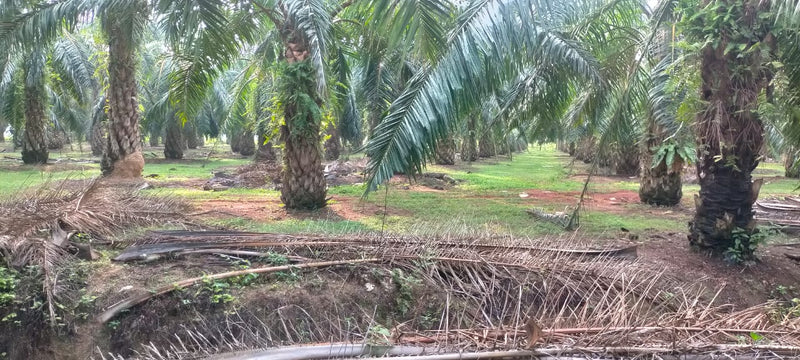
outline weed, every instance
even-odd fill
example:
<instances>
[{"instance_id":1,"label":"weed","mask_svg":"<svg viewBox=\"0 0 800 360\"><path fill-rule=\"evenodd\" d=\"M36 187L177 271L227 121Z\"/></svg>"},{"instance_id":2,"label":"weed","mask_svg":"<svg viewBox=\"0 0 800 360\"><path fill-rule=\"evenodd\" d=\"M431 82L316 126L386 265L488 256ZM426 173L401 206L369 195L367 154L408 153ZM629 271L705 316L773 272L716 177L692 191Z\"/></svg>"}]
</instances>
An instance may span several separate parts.
<instances>
[{"instance_id":1,"label":"weed","mask_svg":"<svg viewBox=\"0 0 800 360\"><path fill-rule=\"evenodd\" d=\"M787 319L791 319L800 318L800 298L793 298L789 301L779 301L770 313L770 317L774 322L779 323L783 322Z\"/></svg>"},{"instance_id":2,"label":"weed","mask_svg":"<svg viewBox=\"0 0 800 360\"><path fill-rule=\"evenodd\" d=\"M15 293L15 289L18 281L16 272L13 270L5 268L0 266L0 309L8 305L13 303L16 297Z\"/></svg>"},{"instance_id":3,"label":"weed","mask_svg":"<svg viewBox=\"0 0 800 360\"><path fill-rule=\"evenodd\" d=\"M204 276L202 280L203 286L195 295L195 298L205 292L209 295L209 299L212 304L224 304L235 300L235 297L229 293L230 288L230 284L224 280L215 280L208 277Z\"/></svg>"},{"instance_id":4,"label":"weed","mask_svg":"<svg viewBox=\"0 0 800 360\"><path fill-rule=\"evenodd\" d=\"M399 315L403 316L407 314L415 302L416 298L414 293L416 288L423 282L420 279L410 274L407 274L400 269L392 269L392 279L395 284L398 293L395 299L395 309Z\"/></svg>"},{"instance_id":5,"label":"weed","mask_svg":"<svg viewBox=\"0 0 800 360\"><path fill-rule=\"evenodd\" d=\"M273 252L268 252L265 258L271 265L277 266L281 266L289 264L289 260L288 257L282 254L277 253Z\"/></svg>"},{"instance_id":6,"label":"weed","mask_svg":"<svg viewBox=\"0 0 800 360\"><path fill-rule=\"evenodd\" d=\"M373 346L385 346L391 344L391 334L390 330L380 324L376 324L369 328L366 337L366 343Z\"/></svg>"},{"instance_id":7,"label":"weed","mask_svg":"<svg viewBox=\"0 0 800 360\"><path fill-rule=\"evenodd\" d=\"M751 232L745 229L739 228L737 227L732 230L731 235L734 241L734 245L725 251L725 255L732 261L736 263L741 263L753 259L755 251L762 245L763 245L770 236L775 235L778 231L777 229L770 227L761 228Z\"/></svg>"}]
</instances>

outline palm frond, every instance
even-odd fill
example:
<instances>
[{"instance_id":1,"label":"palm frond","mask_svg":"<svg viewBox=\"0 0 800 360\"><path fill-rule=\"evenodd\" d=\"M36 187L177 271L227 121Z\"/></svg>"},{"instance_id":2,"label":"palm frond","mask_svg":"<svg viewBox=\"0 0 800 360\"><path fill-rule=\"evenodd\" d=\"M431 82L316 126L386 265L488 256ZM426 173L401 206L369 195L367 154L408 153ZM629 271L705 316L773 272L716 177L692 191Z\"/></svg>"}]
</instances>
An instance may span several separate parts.
<instances>
[{"instance_id":1,"label":"palm frond","mask_svg":"<svg viewBox=\"0 0 800 360\"><path fill-rule=\"evenodd\" d=\"M171 11L180 5L188 4L204 8L198 15L192 10L176 10L175 15L165 17L162 22L174 53L173 57L176 67L172 75L171 99L179 105L178 117L184 122L196 115L214 81L243 51L245 45L253 41L259 25L253 13L242 11L227 15L222 2L213 0L186 0L181 2L162 1L162 11ZM179 24L174 26L173 21Z\"/></svg>"},{"instance_id":2,"label":"palm frond","mask_svg":"<svg viewBox=\"0 0 800 360\"><path fill-rule=\"evenodd\" d=\"M419 171L433 154L436 141L443 138L451 125L482 103L485 98L522 70L515 63L549 62L569 69L589 80L599 81L600 77L595 59L572 39L554 30L558 25L544 22L547 9L530 0L485 1L468 22L459 27L461 33L453 34L451 44L443 57L436 65L421 70L408 84L405 90L390 107L388 114L376 129L367 146L370 161L368 165L368 189L373 190L397 171L413 174Z\"/></svg>"},{"instance_id":3,"label":"palm frond","mask_svg":"<svg viewBox=\"0 0 800 360\"><path fill-rule=\"evenodd\" d=\"M65 29L71 29L80 22L90 21L93 15L92 11L97 4L99 0L59 0L61 1L43 2L22 13L19 8L0 6L0 45L4 46L7 50L24 51L32 46L42 46L54 40Z\"/></svg>"},{"instance_id":4,"label":"palm frond","mask_svg":"<svg viewBox=\"0 0 800 360\"><path fill-rule=\"evenodd\" d=\"M96 70L94 64L90 61L92 49L78 37L70 34L65 34L65 36L60 37L53 46L52 55L52 66L67 90L71 92L73 96L79 99L83 102L88 102L97 86L97 82L94 76Z\"/></svg>"}]
</instances>

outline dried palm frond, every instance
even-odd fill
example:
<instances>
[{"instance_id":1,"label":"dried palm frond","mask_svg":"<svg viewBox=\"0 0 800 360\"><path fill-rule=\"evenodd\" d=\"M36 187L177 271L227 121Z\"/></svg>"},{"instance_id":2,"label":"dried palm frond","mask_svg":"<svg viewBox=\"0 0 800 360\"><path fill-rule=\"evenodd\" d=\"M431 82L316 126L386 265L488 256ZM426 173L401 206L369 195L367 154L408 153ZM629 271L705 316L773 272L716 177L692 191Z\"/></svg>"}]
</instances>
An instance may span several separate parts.
<instances>
[{"instance_id":1,"label":"dried palm frond","mask_svg":"<svg viewBox=\"0 0 800 360\"><path fill-rule=\"evenodd\" d=\"M55 323L55 300L58 295L56 283L59 271L70 258L68 247L70 237L77 232L90 234L94 237L110 237L129 226L159 224L174 220L179 220L185 211L185 206L172 198L143 195L140 191L138 184L110 183L96 180L67 180L55 182L48 182L0 201L0 254L8 267L21 268L30 265L39 266L44 277L43 291L47 298L51 322Z\"/></svg>"},{"instance_id":2,"label":"dried palm frond","mask_svg":"<svg viewBox=\"0 0 800 360\"><path fill-rule=\"evenodd\" d=\"M394 282L397 274L413 275L422 287L437 294L423 301L438 301L438 328L416 327L415 319L395 325L386 341L399 346L410 345L432 347L447 352L457 351L516 350L530 347L529 339L539 339L537 355L560 353L618 356L677 353L684 354L772 352L779 355L799 350L798 318L776 316L775 303L732 312L729 305L716 305L717 294L684 279L673 279L629 257L576 254L573 250L590 248L576 238L523 239L484 234L390 236L385 234L361 234L342 236L304 236L213 231L206 236L199 232L159 232L145 238L146 245L171 244L178 240L197 245L209 240L233 242L243 248L274 252L314 261L331 261L346 258L375 258L379 261L340 269L347 274L331 276L330 281L352 281L367 273L380 274ZM291 301L276 309L249 309L246 304L237 308L239 313L220 316L210 314L202 321L181 328L171 341L143 343L134 359L186 359L260 348L308 343L334 343L368 344L375 341L370 329L378 321L370 304L346 302L334 297L336 304L322 309ZM532 320L541 327L540 336L530 337L525 328ZM353 316L362 322L342 321ZM760 336L767 340L757 343L752 339Z\"/></svg>"}]
</instances>

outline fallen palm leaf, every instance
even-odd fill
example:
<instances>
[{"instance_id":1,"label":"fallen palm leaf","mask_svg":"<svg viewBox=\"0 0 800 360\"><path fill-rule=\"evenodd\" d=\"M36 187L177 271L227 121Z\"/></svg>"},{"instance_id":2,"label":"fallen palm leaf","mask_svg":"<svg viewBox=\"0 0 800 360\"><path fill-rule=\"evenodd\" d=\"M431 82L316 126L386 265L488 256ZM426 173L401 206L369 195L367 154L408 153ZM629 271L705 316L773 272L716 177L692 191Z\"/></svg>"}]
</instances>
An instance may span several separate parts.
<instances>
[{"instance_id":1,"label":"fallen palm leaf","mask_svg":"<svg viewBox=\"0 0 800 360\"><path fill-rule=\"evenodd\" d=\"M387 246L406 247L432 243L431 239L418 239L407 237L384 238L371 236L362 236L332 237L229 231L155 231L145 236L143 241L128 247L113 260L118 261L148 260L159 255L195 249L226 248L244 249L251 248L304 247L324 247L348 245L373 246L383 248ZM633 245L616 248L600 249L574 249L519 245L503 245L478 243L472 239L459 239L462 241L434 241L437 247L466 249L482 251L505 252L515 251L533 253L548 252L576 256L602 257L611 256L636 256L637 245Z\"/></svg>"},{"instance_id":2,"label":"fallen palm leaf","mask_svg":"<svg viewBox=\"0 0 800 360\"><path fill-rule=\"evenodd\" d=\"M157 224L180 219L186 207L172 198L145 196L138 191L137 184L108 183L101 180L66 180L53 183L48 182L34 188L22 191L13 197L0 200L0 252L8 266L18 268L33 265L39 266L44 276L44 288L51 324L55 324L57 316L55 312L57 273L71 257L67 249L70 237L78 232L100 237L111 236L129 226Z\"/></svg>"}]
</instances>

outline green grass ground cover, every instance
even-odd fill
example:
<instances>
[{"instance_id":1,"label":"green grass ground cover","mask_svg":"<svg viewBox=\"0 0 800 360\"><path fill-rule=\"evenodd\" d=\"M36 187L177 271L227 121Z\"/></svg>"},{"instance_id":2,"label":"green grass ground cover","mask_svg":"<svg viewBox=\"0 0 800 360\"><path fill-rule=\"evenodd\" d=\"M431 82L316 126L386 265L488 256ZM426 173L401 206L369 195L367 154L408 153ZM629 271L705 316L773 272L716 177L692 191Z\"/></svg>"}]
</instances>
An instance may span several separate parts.
<instances>
[{"instance_id":1,"label":"green grass ground cover","mask_svg":"<svg viewBox=\"0 0 800 360\"><path fill-rule=\"evenodd\" d=\"M361 199L364 189L361 184L332 187L329 192L333 199L335 209L347 206L358 208L360 204L370 205L372 210L364 211L357 218L340 216L329 210L307 216L290 215L275 221L255 221L243 217L210 220L213 225L257 231L288 233L349 233L369 231L386 231L397 233L431 234L446 232L510 234L520 236L565 235L558 225L534 220L523 210L535 206L553 212L570 210L576 201L562 199L553 203L541 203L520 197L519 193L528 191L579 192L583 185L583 177L573 175L587 172L586 164L572 164L569 157L555 150L554 145L532 146L526 153L515 154L512 162L505 158L496 158L453 167L429 166L428 171L445 173L462 182L448 191L419 191L417 186L408 190L402 180ZM279 191L263 189L232 189L221 192L203 191L198 187L158 188L160 183L207 179L217 170L247 164L250 160L223 156L229 150L218 144L189 154L189 160L169 161L148 159L144 172L157 187L152 193L181 197L201 205L205 201L230 199L244 202L255 199L279 203ZM680 214L668 216L658 214L673 212L668 209L656 210L648 206L634 203L622 206L621 211L609 211L587 207L581 214L581 233L614 237L621 227L636 233L648 230L663 231L684 231L690 210L676 210ZM99 175L99 166L95 163L75 163L60 170L59 164L40 167L22 166L16 161L6 159L1 162L0 193L9 194L51 180L70 178L87 178ZM761 193L762 197L797 195L798 180L781 178L781 164L763 163L754 176L766 178ZM637 192L638 180L619 177L606 177L590 185L590 194L622 191ZM700 188L696 185L685 185L683 202L691 204L689 200ZM71 159L92 159L88 152L66 152L59 155ZM379 210L385 205L389 210L385 217ZM212 147L216 153L206 156Z\"/></svg>"}]
</instances>

